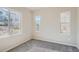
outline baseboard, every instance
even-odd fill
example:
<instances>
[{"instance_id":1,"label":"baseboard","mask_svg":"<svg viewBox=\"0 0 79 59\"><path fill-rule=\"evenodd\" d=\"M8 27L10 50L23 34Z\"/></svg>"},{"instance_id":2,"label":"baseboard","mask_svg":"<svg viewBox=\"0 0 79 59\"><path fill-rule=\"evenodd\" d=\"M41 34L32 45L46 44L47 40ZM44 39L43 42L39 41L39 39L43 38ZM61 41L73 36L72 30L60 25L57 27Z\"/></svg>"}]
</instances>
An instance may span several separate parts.
<instances>
[{"instance_id":1,"label":"baseboard","mask_svg":"<svg viewBox=\"0 0 79 59\"><path fill-rule=\"evenodd\" d=\"M53 40L52 42L55 43L66 45L71 46L77 47L77 45L71 44L66 43ZM35 37L37 38L32 38L38 40L39 40L51 42L49 39L41 37ZM43 40L43 39L44 39L45 40Z\"/></svg>"},{"instance_id":2,"label":"baseboard","mask_svg":"<svg viewBox=\"0 0 79 59\"><path fill-rule=\"evenodd\" d=\"M18 42L17 43L10 46L2 50L2 52L6 52L22 44L32 39L29 38L32 36L28 36L27 38L22 41Z\"/></svg>"},{"instance_id":3,"label":"baseboard","mask_svg":"<svg viewBox=\"0 0 79 59\"><path fill-rule=\"evenodd\" d=\"M6 52L10 50L10 49L14 49L13 48L18 46L24 43L25 42L29 41L30 39L31 41L30 37L32 36L29 36L25 38L25 40L19 42L8 47L2 50L2 52ZM62 44L66 45L71 46L77 47L79 50L79 47L75 46L77 45L63 43L55 41L52 41L52 42ZM45 41L51 42L51 41L47 40L49 39L43 38L31 38L33 39ZM46 40L41 40L44 39Z\"/></svg>"},{"instance_id":4,"label":"baseboard","mask_svg":"<svg viewBox=\"0 0 79 59\"><path fill-rule=\"evenodd\" d=\"M76 48L79 49L79 46L77 44Z\"/></svg>"}]
</instances>

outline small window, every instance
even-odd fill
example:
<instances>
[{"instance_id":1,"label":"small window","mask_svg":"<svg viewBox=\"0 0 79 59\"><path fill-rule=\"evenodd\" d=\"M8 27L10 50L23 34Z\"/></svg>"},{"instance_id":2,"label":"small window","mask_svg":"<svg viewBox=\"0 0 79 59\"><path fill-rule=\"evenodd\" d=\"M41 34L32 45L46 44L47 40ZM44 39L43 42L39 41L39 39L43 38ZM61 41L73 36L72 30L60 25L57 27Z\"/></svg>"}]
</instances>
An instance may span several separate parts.
<instances>
[{"instance_id":1,"label":"small window","mask_svg":"<svg viewBox=\"0 0 79 59\"><path fill-rule=\"evenodd\" d=\"M36 30L37 32L40 31L40 24L41 16L35 16L35 18Z\"/></svg>"},{"instance_id":2,"label":"small window","mask_svg":"<svg viewBox=\"0 0 79 59\"><path fill-rule=\"evenodd\" d=\"M61 25L60 23L61 27L61 32L64 33L70 33L71 29L71 25L70 27L71 23L71 15L69 11L61 13L61 20L60 21Z\"/></svg>"}]
</instances>

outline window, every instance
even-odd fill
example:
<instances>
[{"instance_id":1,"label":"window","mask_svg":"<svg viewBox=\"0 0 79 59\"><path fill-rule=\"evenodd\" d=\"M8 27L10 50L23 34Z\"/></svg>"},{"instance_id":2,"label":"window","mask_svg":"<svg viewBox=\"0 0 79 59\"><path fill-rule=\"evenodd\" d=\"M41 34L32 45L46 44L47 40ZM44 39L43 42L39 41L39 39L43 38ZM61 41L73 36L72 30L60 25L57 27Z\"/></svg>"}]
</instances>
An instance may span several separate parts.
<instances>
[{"instance_id":1,"label":"window","mask_svg":"<svg viewBox=\"0 0 79 59\"><path fill-rule=\"evenodd\" d=\"M66 12L62 13L61 14L61 32L64 33L70 33L70 29L71 21L71 15L69 11Z\"/></svg>"},{"instance_id":2,"label":"window","mask_svg":"<svg viewBox=\"0 0 79 59\"><path fill-rule=\"evenodd\" d=\"M20 23L21 25L20 19L21 21L20 16L18 13L12 12L10 14L10 32L14 34L19 33L21 29L20 28Z\"/></svg>"},{"instance_id":3,"label":"window","mask_svg":"<svg viewBox=\"0 0 79 59\"><path fill-rule=\"evenodd\" d=\"M9 15L8 11L4 9L0 9L0 36L3 35L9 34L8 33L8 27Z\"/></svg>"},{"instance_id":4,"label":"window","mask_svg":"<svg viewBox=\"0 0 79 59\"><path fill-rule=\"evenodd\" d=\"M39 31L40 29L40 24L41 16L35 16L35 20L36 26L36 31Z\"/></svg>"},{"instance_id":5,"label":"window","mask_svg":"<svg viewBox=\"0 0 79 59\"><path fill-rule=\"evenodd\" d=\"M21 21L20 16L20 15L15 12L16 13L13 13L9 10L4 8L0 8L0 36L5 35L19 33L20 31L20 19Z\"/></svg>"}]
</instances>

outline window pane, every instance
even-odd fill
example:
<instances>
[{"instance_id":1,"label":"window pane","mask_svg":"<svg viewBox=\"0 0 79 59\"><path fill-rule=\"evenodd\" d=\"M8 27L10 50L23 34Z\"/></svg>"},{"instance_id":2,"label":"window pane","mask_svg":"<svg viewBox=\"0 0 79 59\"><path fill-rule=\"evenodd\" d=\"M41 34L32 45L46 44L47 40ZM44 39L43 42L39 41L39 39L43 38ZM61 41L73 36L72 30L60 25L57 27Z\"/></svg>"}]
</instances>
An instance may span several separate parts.
<instances>
[{"instance_id":1,"label":"window pane","mask_svg":"<svg viewBox=\"0 0 79 59\"><path fill-rule=\"evenodd\" d=\"M8 13L7 9L2 9L1 7L0 12L0 36L3 35L9 34L8 33L8 25L9 15L9 11Z\"/></svg>"},{"instance_id":2,"label":"window pane","mask_svg":"<svg viewBox=\"0 0 79 59\"><path fill-rule=\"evenodd\" d=\"M36 16L36 24L39 24L40 26L40 19L41 17L40 16Z\"/></svg>"},{"instance_id":3,"label":"window pane","mask_svg":"<svg viewBox=\"0 0 79 59\"><path fill-rule=\"evenodd\" d=\"M11 33L15 33L13 34L21 32L20 31L20 16L19 15L15 13L11 13L10 16L10 21L11 19L10 23L11 22L10 26L11 28Z\"/></svg>"},{"instance_id":4,"label":"window pane","mask_svg":"<svg viewBox=\"0 0 79 59\"><path fill-rule=\"evenodd\" d=\"M66 11L66 12L61 13L60 17L62 18L60 19L61 25L61 32L64 33L70 33L70 30L71 26L70 28L71 20L71 16L70 11Z\"/></svg>"},{"instance_id":5,"label":"window pane","mask_svg":"<svg viewBox=\"0 0 79 59\"><path fill-rule=\"evenodd\" d=\"M70 31L70 24L61 24L61 32L65 32L69 33Z\"/></svg>"},{"instance_id":6,"label":"window pane","mask_svg":"<svg viewBox=\"0 0 79 59\"><path fill-rule=\"evenodd\" d=\"M66 22L70 22L71 18L70 12L69 11L61 13L61 21L62 23Z\"/></svg>"},{"instance_id":7,"label":"window pane","mask_svg":"<svg viewBox=\"0 0 79 59\"><path fill-rule=\"evenodd\" d=\"M40 16L36 16L35 18L36 26L36 31L39 31L40 23L41 16L40 18Z\"/></svg>"}]
</instances>

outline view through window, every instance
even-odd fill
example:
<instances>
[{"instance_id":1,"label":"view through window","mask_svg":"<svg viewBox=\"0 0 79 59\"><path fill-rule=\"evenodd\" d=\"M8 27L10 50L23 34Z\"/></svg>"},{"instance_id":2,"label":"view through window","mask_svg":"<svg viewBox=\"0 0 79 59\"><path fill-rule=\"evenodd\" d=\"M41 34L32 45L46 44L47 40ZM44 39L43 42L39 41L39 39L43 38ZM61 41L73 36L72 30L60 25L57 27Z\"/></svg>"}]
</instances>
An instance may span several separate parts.
<instances>
[{"instance_id":1,"label":"view through window","mask_svg":"<svg viewBox=\"0 0 79 59\"><path fill-rule=\"evenodd\" d=\"M40 29L40 24L41 16L35 16L36 27L36 31L39 31Z\"/></svg>"},{"instance_id":2,"label":"view through window","mask_svg":"<svg viewBox=\"0 0 79 59\"><path fill-rule=\"evenodd\" d=\"M69 11L68 11L61 13L61 32L64 33L70 33L71 29L71 15Z\"/></svg>"},{"instance_id":3,"label":"view through window","mask_svg":"<svg viewBox=\"0 0 79 59\"><path fill-rule=\"evenodd\" d=\"M4 8L0 8L0 36L4 35L11 34L19 33L20 31L20 15L15 12L13 13L9 10Z\"/></svg>"}]
</instances>

